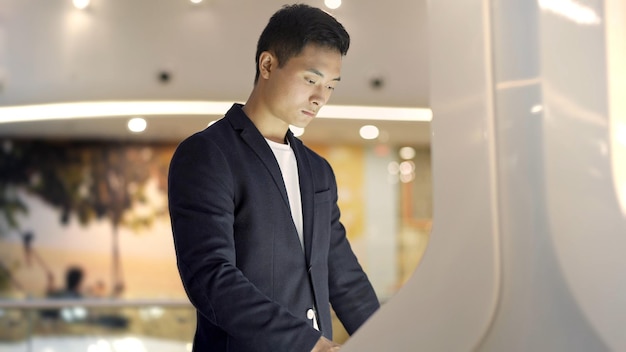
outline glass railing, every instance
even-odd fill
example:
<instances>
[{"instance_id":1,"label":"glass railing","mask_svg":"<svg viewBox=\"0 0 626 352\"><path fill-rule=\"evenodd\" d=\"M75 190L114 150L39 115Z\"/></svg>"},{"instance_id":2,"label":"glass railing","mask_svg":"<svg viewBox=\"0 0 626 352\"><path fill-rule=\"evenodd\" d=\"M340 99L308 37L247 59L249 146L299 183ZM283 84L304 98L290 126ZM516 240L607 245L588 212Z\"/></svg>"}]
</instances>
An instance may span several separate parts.
<instances>
[{"instance_id":1,"label":"glass railing","mask_svg":"<svg viewBox=\"0 0 626 352\"><path fill-rule=\"evenodd\" d=\"M195 310L188 301L158 300L65 299L50 300L0 300L0 352L184 352L191 351L191 340L195 331L196 321Z\"/></svg>"}]
</instances>

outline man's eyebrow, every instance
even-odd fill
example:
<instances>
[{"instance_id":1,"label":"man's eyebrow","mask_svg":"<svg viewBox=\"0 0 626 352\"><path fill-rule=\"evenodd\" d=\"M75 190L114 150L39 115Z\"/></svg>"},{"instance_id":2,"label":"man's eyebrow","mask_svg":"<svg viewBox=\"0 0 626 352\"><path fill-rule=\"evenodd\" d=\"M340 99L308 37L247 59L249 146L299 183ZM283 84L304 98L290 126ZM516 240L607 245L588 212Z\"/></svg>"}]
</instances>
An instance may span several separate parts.
<instances>
[{"instance_id":1,"label":"man's eyebrow","mask_svg":"<svg viewBox=\"0 0 626 352\"><path fill-rule=\"evenodd\" d=\"M315 74L323 78L324 78L324 75L318 70L314 68L308 68L307 71ZM341 79L341 77L337 77L332 80L334 81L340 81Z\"/></svg>"}]
</instances>

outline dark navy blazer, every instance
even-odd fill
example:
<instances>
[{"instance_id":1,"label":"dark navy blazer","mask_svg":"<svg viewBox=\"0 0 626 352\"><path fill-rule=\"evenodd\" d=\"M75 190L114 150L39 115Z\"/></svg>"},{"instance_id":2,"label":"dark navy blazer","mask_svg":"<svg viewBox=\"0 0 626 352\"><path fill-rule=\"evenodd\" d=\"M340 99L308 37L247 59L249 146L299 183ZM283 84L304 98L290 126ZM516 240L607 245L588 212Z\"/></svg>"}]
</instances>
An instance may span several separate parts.
<instances>
[{"instance_id":1,"label":"dark navy blazer","mask_svg":"<svg viewBox=\"0 0 626 352\"><path fill-rule=\"evenodd\" d=\"M194 340L194 351L310 351L321 335L332 339L330 303L348 332L353 333L379 306L373 289L348 243L337 205L337 186L331 167L324 159L306 147L288 131L287 138L297 158L302 204L305 248L303 252L292 218L286 191L279 166L270 147L239 104L235 104L222 119L206 129L189 137L179 145L172 159L169 174L169 203L178 267L186 292L197 311L197 328ZM317 307L321 333L313 328L306 314L311 307Z\"/></svg>"}]
</instances>

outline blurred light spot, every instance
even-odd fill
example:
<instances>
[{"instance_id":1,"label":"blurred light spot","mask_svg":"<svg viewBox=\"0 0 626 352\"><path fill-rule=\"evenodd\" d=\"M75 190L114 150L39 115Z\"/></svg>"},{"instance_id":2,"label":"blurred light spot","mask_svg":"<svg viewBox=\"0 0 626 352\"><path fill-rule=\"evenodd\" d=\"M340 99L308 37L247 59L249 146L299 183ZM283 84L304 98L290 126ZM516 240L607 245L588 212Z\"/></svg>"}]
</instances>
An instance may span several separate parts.
<instances>
[{"instance_id":1,"label":"blurred light spot","mask_svg":"<svg viewBox=\"0 0 626 352\"><path fill-rule=\"evenodd\" d=\"M404 161L399 165L400 174L405 175L407 175L413 173L415 170L415 165L413 162L409 161Z\"/></svg>"},{"instance_id":2,"label":"blurred light spot","mask_svg":"<svg viewBox=\"0 0 626 352\"><path fill-rule=\"evenodd\" d=\"M324 2L326 6L330 9L336 9L340 7L342 3L342 1L340 0L325 0Z\"/></svg>"},{"instance_id":3,"label":"blurred light spot","mask_svg":"<svg viewBox=\"0 0 626 352\"><path fill-rule=\"evenodd\" d=\"M399 177L401 182L406 183L413 181L415 177L415 163L411 161L405 161L401 163L400 162L399 169L400 173Z\"/></svg>"},{"instance_id":4,"label":"blurred light spot","mask_svg":"<svg viewBox=\"0 0 626 352\"><path fill-rule=\"evenodd\" d=\"M73 0L73 4L75 8L82 10L88 7L90 3L90 0Z\"/></svg>"},{"instance_id":5,"label":"blurred light spot","mask_svg":"<svg viewBox=\"0 0 626 352\"><path fill-rule=\"evenodd\" d=\"M532 114L537 114L543 111L543 106L538 104L539 105L536 105L532 106L531 111Z\"/></svg>"},{"instance_id":6,"label":"blurred light spot","mask_svg":"<svg viewBox=\"0 0 626 352\"><path fill-rule=\"evenodd\" d=\"M113 341L113 345L115 352L146 352L146 349L142 341L136 338L132 337L129 337Z\"/></svg>"},{"instance_id":7,"label":"blurred light spot","mask_svg":"<svg viewBox=\"0 0 626 352\"><path fill-rule=\"evenodd\" d=\"M83 307L73 307L72 310L72 312L74 316L77 320L85 320L88 314L87 310Z\"/></svg>"},{"instance_id":8,"label":"blurred light spot","mask_svg":"<svg viewBox=\"0 0 626 352\"><path fill-rule=\"evenodd\" d=\"M128 123L128 129L132 132L133 132L137 133L142 132L146 129L147 125L147 123L145 119L140 117L136 117L131 119L130 119Z\"/></svg>"},{"instance_id":9,"label":"blurred light spot","mask_svg":"<svg viewBox=\"0 0 626 352\"><path fill-rule=\"evenodd\" d=\"M597 13L590 7L573 0L538 0L538 4L542 10L553 12L555 14L579 24L588 25L592 25L599 24L601 21Z\"/></svg>"},{"instance_id":10,"label":"blurred light spot","mask_svg":"<svg viewBox=\"0 0 626 352\"><path fill-rule=\"evenodd\" d=\"M148 321L157 319L163 316L164 312L164 309L160 307L154 306L155 307L144 308L146 309L141 309L139 312L140 317L144 320Z\"/></svg>"},{"instance_id":11,"label":"blurred light spot","mask_svg":"<svg viewBox=\"0 0 626 352\"><path fill-rule=\"evenodd\" d=\"M380 144L376 146L374 150L375 154L380 157L384 157L390 154L390 149L388 145L384 144Z\"/></svg>"},{"instance_id":12,"label":"blurred light spot","mask_svg":"<svg viewBox=\"0 0 626 352\"><path fill-rule=\"evenodd\" d=\"M394 161L391 162L390 161L387 167L389 174L393 175L397 175L400 171L400 167L398 162Z\"/></svg>"},{"instance_id":13,"label":"blurred light spot","mask_svg":"<svg viewBox=\"0 0 626 352\"><path fill-rule=\"evenodd\" d=\"M150 315L154 318L158 318L162 317L164 313L164 309L160 307L154 306L156 307L150 307L149 309Z\"/></svg>"},{"instance_id":14,"label":"blurred light spot","mask_svg":"<svg viewBox=\"0 0 626 352\"><path fill-rule=\"evenodd\" d=\"M372 125L365 125L361 127L359 132L361 137L364 139L369 140L377 138L379 134L379 130L376 126Z\"/></svg>"},{"instance_id":15,"label":"blurred light spot","mask_svg":"<svg viewBox=\"0 0 626 352\"><path fill-rule=\"evenodd\" d=\"M410 174L406 175L405 174L401 174L400 177L401 182L406 183L412 182L415 177L415 175L414 174Z\"/></svg>"},{"instance_id":16,"label":"blurred light spot","mask_svg":"<svg viewBox=\"0 0 626 352\"><path fill-rule=\"evenodd\" d=\"M399 154L401 158L401 159L408 160L412 159L415 157L416 153L415 149L411 147L403 147L399 150Z\"/></svg>"},{"instance_id":17,"label":"blurred light spot","mask_svg":"<svg viewBox=\"0 0 626 352\"><path fill-rule=\"evenodd\" d=\"M94 344L89 345L87 351L90 352L112 352L111 346L109 342L103 339L100 340L99 340Z\"/></svg>"}]
</instances>

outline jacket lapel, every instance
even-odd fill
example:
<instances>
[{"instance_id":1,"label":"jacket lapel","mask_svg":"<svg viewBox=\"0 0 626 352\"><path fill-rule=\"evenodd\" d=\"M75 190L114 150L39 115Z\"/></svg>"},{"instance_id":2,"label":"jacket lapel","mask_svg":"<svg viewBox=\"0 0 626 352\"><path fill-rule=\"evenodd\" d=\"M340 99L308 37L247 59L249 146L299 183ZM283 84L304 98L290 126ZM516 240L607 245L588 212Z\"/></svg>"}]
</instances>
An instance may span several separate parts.
<instances>
[{"instance_id":1,"label":"jacket lapel","mask_svg":"<svg viewBox=\"0 0 626 352\"><path fill-rule=\"evenodd\" d=\"M280 192L285 205L289 210L289 203L287 193L278 163L270 147L256 127L243 111L240 104L234 104L225 116L230 122L234 129L240 132L240 135L245 143L254 151L271 175L276 186Z\"/></svg>"},{"instance_id":2,"label":"jacket lapel","mask_svg":"<svg viewBox=\"0 0 626 352\"><path fill-rule=\"evenodd\" d=\"M314 186L311 167L304 147L301 141L294 137L291 131L287 131L287 138L294 151L297 161L301 196L303 223L303 235L307 267L310 266L312 245L313 241L314 213Z\"/></svg>"}]
</instances>

